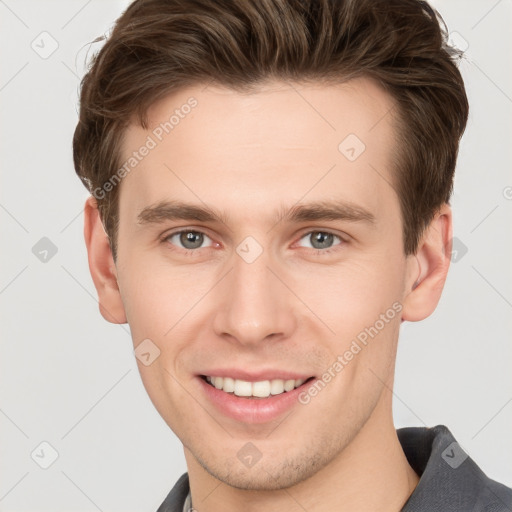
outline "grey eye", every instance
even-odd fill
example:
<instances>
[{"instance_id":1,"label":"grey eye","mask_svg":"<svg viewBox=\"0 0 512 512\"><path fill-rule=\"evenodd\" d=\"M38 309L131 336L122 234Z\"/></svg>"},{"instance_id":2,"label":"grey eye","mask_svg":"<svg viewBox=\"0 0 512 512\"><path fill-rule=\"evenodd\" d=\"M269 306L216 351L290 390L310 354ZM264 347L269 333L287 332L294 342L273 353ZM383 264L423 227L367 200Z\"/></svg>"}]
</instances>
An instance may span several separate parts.
<instances>
[{"instance_id":1,"label":"grey eye","mask_svg":"<svg viewBox=\"0 0 512 512\"><path fill-rule=\"evenodd\" d=\"M338 236L328 232L318 231L313 231L300 238L306 241L305 247L308 247L316 249L327 249L332 247L336 238L340 242L342 241Z\"/></svg>"},{"instance_id":2,"label":"grey eye","mask_svg":"<svg viewBox=\"0 0 512 512\"><path fill-rule=\"evenodd\" d=\"M201 248L206 241L208 246L212 245L210 238L203 233L197 231L189 230L175 233L169 236L168 240L175 245L187 250L191 250Z\"/></svg>"}]
</instances>

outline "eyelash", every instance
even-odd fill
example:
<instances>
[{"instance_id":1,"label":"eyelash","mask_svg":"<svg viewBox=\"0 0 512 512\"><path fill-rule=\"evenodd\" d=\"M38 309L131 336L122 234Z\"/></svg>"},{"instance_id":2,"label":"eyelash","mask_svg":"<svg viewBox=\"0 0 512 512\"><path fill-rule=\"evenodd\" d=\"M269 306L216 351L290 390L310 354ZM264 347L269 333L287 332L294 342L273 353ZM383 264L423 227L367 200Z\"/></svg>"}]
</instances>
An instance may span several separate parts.
<instances>
[{"instance_id":1,"label":"eyelash","mask_svg":"<svg viewBox=\"0 0 512 512\"><path fill-rule=\"evenodd\" d=\"M340 246L346 245L347 241L341 236L328 230L315 229L305 232L299 237L299 241L309 235L316 233L328 234L338 239L339 243L326 249L316 249L312 247L310 248L304 247L305 249L309 249L315 253L325 255L340 249ZM170 241L173 236L191 232L201 234L211 239L208 234L202 231L194 229L180 229L180 230L172 232L163 236L161 241L166 244L175 246ZM180 251L190 255L197 252L202 247L195 249L188 249L174 246ZM203 247L202 249L211 248L209 247Z\"/></svg>"},{"instance_id":2,"label":"eyelash","mask_svg":"<svg viewBox=\"0 0 512 512\"><path fill-rule=\"evenodd\" d=\"M331 235L339 240L339 242L331 247L324 249L317 249L313 247L307 248L309 247L303 247L304 249L308 249L318 255L326 255L341 249L341 245L342 246L346 244L346 240L339 235L328 230L322 230L316 229L305 232L300 236L299 241L308 236L314 233L320 233L324 234Z\"/></svg>"}]
</instances>

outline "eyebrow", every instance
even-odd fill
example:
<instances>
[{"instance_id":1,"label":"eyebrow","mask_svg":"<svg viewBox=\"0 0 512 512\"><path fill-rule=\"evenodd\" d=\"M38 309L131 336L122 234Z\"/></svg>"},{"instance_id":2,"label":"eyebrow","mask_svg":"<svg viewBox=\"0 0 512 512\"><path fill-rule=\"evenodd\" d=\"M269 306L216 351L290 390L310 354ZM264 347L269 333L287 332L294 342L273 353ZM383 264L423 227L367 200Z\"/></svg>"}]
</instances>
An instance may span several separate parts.
<instances>
[{"instance_id":1,"label":"eyebrow","mask_svg":"<svg viewBox=\"0 0 512 512\"><path fill-rule=\"evenodd\" d=\"M193 220L201 222L220 222L225 223L227 219L226 216L205 205L200 206L179 201L162 201L156 204L146 207L138 214L137 220L138 224L156 224L164 222L168 220Z\"/></svg>"},{"instance_id":2,"label":"eyebrow","mask_svg":"<svg viewBox=\"0 0 512 512\"><path fill-rule=\"evenodd\" d=\"M294 223L298 223L310 221L332 221L339 220L353 222L365 222L371 224L375 223L375 217L369 210L349 202L331 200L304 204L298 204L287 208L282 206L273 220L277 223L283 221ZM150 224L158 224L170 220L187 220L203 222L220 222L224 224L228 223L228 215L204 204L198 205L177 201L162 201L153 205L146 207L138 214L137 221L139 225Z\"/></svg>"},{"instance_id":3,"label":"eyebrow","mask_svg":"<svg viewBox=\"0 0 512 512\"><path fill-rule=\"evenodd\" d=\"M339 201L324 201L307 204L301 204L294 206L287 211L281 210L284 213L280 216L280 220L296 223L310 221L319 221L340 220L354 222L366 222L371 224L375 224L375 216L368 210L355 204Z\"/></svg>"}]
</instances>

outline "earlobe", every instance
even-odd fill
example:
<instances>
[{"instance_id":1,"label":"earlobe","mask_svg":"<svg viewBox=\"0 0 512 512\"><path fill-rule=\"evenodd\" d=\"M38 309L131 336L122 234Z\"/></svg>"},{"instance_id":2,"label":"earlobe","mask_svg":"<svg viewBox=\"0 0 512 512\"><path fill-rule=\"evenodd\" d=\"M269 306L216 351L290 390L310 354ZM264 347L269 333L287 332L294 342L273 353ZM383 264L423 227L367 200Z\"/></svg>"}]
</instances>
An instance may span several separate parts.
<instances>
[{"instance_id":1,"label":"earlobe","mask_svg":"<svg viewBox=\"0 0 512 512\"><path fill-rule=\"evenodd\" d=\"M117 324L127 323L126 316L118 285L115 266L108 238L103 227L97 206L97 202L93 197L89 197L85 203L84 212L84 235L88 253L88 259L90 272L96 289L98 294L100 313L107 321Z\"/></svg>"},{"instance_id":2,"label":"earlobe","mask_svg":"<svg viewBox=\"0 0 512 512\"><path fill-rule=\"evenodd\" d=\"M417 321L425 319L433 313L440 299L449 268L450 262L452 238L452 214L449 205L444 204L424 232L415 255L410 257L411 265L410 275L415 276L408 281L406 295L403 302L402 319L408 321Z\"/></svg>"}]
</instances>

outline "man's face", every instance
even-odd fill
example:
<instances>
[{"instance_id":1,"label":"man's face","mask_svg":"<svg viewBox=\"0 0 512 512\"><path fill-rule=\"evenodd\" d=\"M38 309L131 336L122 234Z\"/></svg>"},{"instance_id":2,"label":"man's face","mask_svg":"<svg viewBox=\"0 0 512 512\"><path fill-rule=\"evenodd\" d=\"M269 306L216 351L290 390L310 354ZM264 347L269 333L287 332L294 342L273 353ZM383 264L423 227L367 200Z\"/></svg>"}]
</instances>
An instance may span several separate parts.
<instances>
[{"instance_id":1,"label":"man's face","mask_svg":"<svg viewBox=\"0 0 512 512\"><path fill-rule=\"evenodd\" d=\"M390 97L371 81L359 78L338 86L269 84L249 95L218 87L190 87L160 101L149 110L150 128L129 126L124 142L123 162L143 145L152 147L120 185L117 273L121 295L135 346L149 338L161 352L149 366L139 365L144 384L156 408L185 446L188 461L194 459L211 474L234 487L258 489L287 487L312 475L333 461L368 422L388 421L389 405L383 406L385 385L391 386L401 307L414 267L403 252L402 225L398 198L393 187L393 156L396 151ZM178 108L179 120L167 135L161 127ZM183 205L210 210L218 216L198 216ZM198 102L193 108L182 108L191 96ZM254 392L262 397L236 396ZM308 391L318 381L315 391Z\"/></svg>"}]
</instances>

